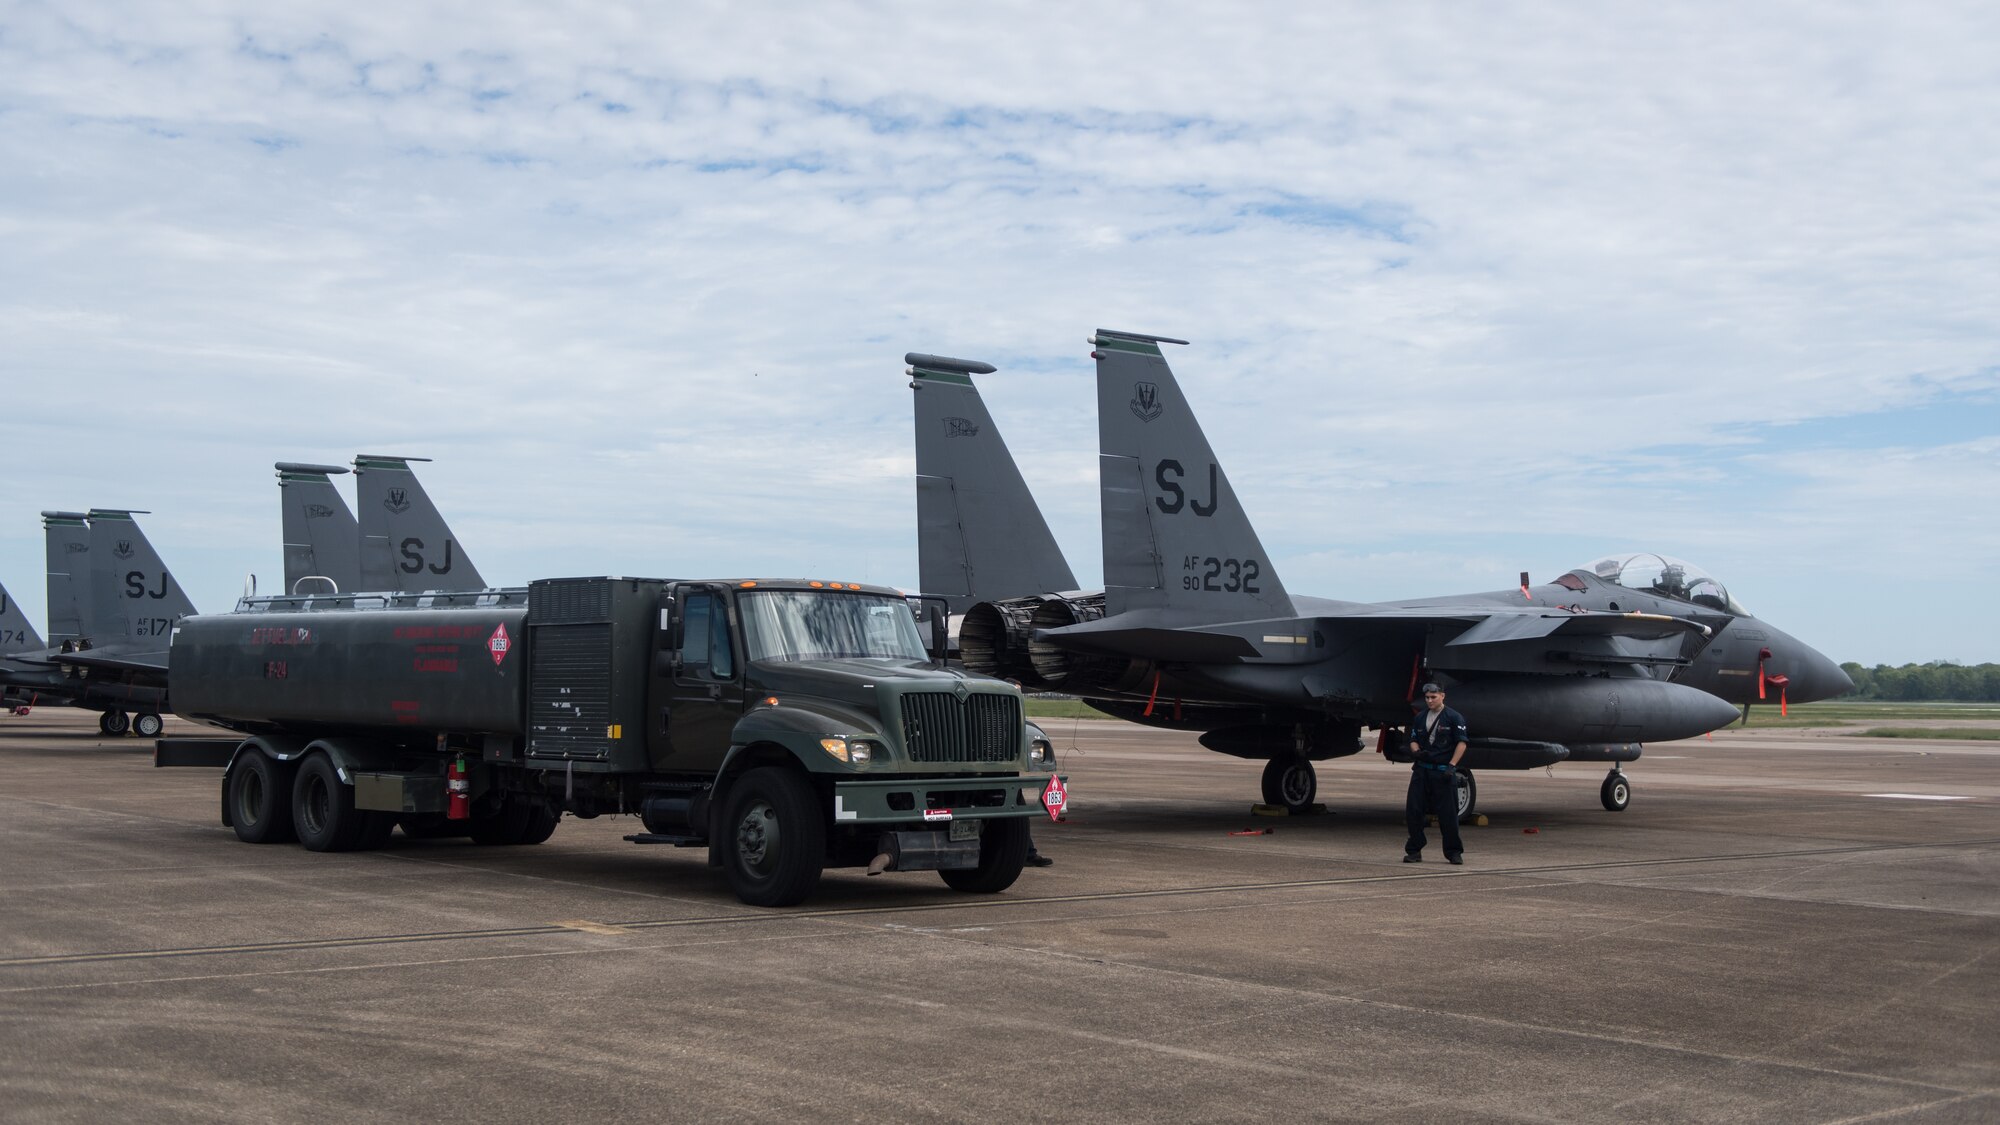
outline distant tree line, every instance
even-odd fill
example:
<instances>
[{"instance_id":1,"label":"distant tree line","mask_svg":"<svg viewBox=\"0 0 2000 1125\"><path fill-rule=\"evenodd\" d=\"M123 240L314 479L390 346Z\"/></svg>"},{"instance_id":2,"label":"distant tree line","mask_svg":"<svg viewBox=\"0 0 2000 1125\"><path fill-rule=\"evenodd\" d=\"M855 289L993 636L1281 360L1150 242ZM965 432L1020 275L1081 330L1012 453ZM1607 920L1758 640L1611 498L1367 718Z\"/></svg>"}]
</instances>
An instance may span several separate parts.
<instances>
[{"instance_id":1,"label":"distant tree line","mask_svg":"<svg viewBox=\"0 0 2000 1125\"><path fill-rule=\"evenodd\" d=\"M2000 702L2000 664L1988 663L1972 666L1940 662L1893 667L1879 664L1870 669L1850 661L1841 665L1856 685L1856 692L1845 698L1894 701Z\"/></svg>"}]
</instances>

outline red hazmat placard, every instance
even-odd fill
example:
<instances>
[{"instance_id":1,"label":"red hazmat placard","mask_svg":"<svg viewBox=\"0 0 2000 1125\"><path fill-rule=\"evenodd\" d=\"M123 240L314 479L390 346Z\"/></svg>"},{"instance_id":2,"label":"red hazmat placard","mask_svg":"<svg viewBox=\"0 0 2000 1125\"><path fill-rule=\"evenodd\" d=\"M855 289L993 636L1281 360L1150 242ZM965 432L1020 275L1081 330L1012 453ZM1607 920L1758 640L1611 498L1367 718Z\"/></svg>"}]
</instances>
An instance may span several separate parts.
<instances>
[{"instance_id":1,"label":"red hazmat placard","mask_svg":"<svg viewBox=\"0 0 2000 1125\"><path fill-rule=\"evenodd\" d=\"M511 640L503 622L496 629L489 639L487 645L496 667L502 662L511 648Z\"/></svg>"},{"instance_id":2,"label":"red hazmat placard","mask_svg":"<svg viewBox=\"0 0 2000 1125\"><path fill-rule=\"evenodd\" d=\"M1059 776L1052 776L1042 794L1042 801L1051 819L1055 821L1062 821L1067 805L1067 790Z\"/></svg>"}]
</instances>

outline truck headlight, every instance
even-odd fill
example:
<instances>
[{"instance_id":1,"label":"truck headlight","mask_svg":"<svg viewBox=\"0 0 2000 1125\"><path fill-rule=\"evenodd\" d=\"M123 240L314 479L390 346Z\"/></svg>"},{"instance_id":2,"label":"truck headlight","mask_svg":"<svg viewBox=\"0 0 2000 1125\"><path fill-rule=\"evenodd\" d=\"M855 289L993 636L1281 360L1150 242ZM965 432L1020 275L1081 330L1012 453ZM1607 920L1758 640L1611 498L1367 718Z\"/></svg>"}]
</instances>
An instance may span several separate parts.
<instances>
[{"instance_id":1,"label":"truck headlight","mask_svg":"<svg viewBox=\"0 0 2000 1125\"><path fill-rule=\"evenodd\" d=\"M871 742L864 740L850 740L843 738L827 738L819 741L823 750L840 761L856 765L867 765L873 756L874 746Z\"/></svg>"},{"instance_id":2,"label":"truck headlight","mask_svg":"<svg viewBox=\"0 0 2000 1125\"><path fill-rule=\"evenodd\" d=\"M1030 743L1029 760L1031 765L1045 768L1052 765L1054 761L1054 751L1052 745L1048 740L1041 738L1033 738Z\"/></svg>"}]
</instances>

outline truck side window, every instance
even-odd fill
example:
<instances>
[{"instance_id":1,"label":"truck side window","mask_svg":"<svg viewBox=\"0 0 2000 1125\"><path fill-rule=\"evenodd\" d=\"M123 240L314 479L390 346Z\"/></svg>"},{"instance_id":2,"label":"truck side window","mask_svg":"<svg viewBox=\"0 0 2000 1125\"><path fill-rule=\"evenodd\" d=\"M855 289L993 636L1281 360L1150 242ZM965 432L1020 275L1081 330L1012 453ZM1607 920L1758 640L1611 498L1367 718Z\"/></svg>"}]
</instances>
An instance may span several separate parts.
<instances>
[{"instance_id":1,"label":"truck side window","mask_svg":"<svg viewBox=\"0 0 2000 1125\"><path fill-rule=\"evenodd\" d=\"M705 592L685 596L680 659L682 675L710 675L711 620L713 605L713 597Z\"/></svg>"},{"instance_id":2,"label":"truck side window","mask_svg":"<svg viewBox=\"0 0 2000 1125\"><path fill-rule=\"evenodd\" d=\"M724 605L716 600L709 615L711 627L710 661L712 674L721 679L733 678L733 663L728 624L728 615Z\"/></svg>"},{"instance_id":3,"label":"truck side window","mask_svg":"<svg viewBox=\"0 0 2000 1125\"><path fill-rule=\"evenodd\" d=\"M724 679L733 678L733 660L730 643L726 610L711 593L693 593L686 596L682 632L681 662L682 674Z\"/></svg>"}]
</instances>

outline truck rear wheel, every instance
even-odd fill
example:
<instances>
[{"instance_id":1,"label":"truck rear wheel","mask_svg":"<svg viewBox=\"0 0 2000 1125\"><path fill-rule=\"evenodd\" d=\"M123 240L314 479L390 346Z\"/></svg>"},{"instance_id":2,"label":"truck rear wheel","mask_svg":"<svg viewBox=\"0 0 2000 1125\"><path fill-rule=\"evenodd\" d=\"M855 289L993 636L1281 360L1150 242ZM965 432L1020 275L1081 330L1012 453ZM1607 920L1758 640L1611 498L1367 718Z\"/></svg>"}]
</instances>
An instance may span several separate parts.
<instances>
[{"instance_id":1,"label":"truck rear wheel","mask_svg":"<svg viewBox=\"0 0 2000 1125\"><path fill-rule=\"evenodd\" d=\"M711 846L722 848L728 881L741 901L756 906L787 906L799 903L813 893L825 861L825 827L818 801L810 784L798 773L779 767L761 767L747 772L731 787L719 838Z\"/></svg>"},{"instance_id":2,"label":"truck rear wheel","mask_svg":"<svg viewBox=\"0 0 2000 1125\"><path fill-rule=\"evenodd\" d=\"M470 822L469 835L476 844L494 846L534 845L545 841L553 834L561 814L540 803L507 802L497 814Z\"/></svg>"},{"instance_id":3,"label":"truck rear wheel","mask_svg":"<svg viewBox=\"0 0 2000 1125\"><path fill-rule=\"evenodd\" d=\"M975 868L939 871L942 880L955 890L971 893L996 893L1012 886L1024 868L1030 846L1030 831L1027 819L1017 818L985 820L981 835L979 864Z\"/></svg>"},{"instance_id":4,"label":"truck rear wheel","mask_svg":"<svg viewBox=\"0 0 2000 1125\"><path fill-rule=\"evenodd\" d=\"M279 761L253 745L240 749L224 779L224 798L232 827L240 840L256 844L289 842L296 839L292 806L294 772L291 763Z\"/></svg>"},{"instance_id":5,"label":"truck rear wheel","mask_svg":"<svg viewBox=\"0 0 2000 1125\"><path fill-rule=\"evenodd\" d=\"M379 821L389 819L391 829L394 821L385 814L356 809L353 788L341 781L331 760L324 753L315 753L306 758L300 767L292 791L292 816L299 840L309 850L325 852L351 851L380 846L387 837Z\"/></svg>"}]
</instances>

